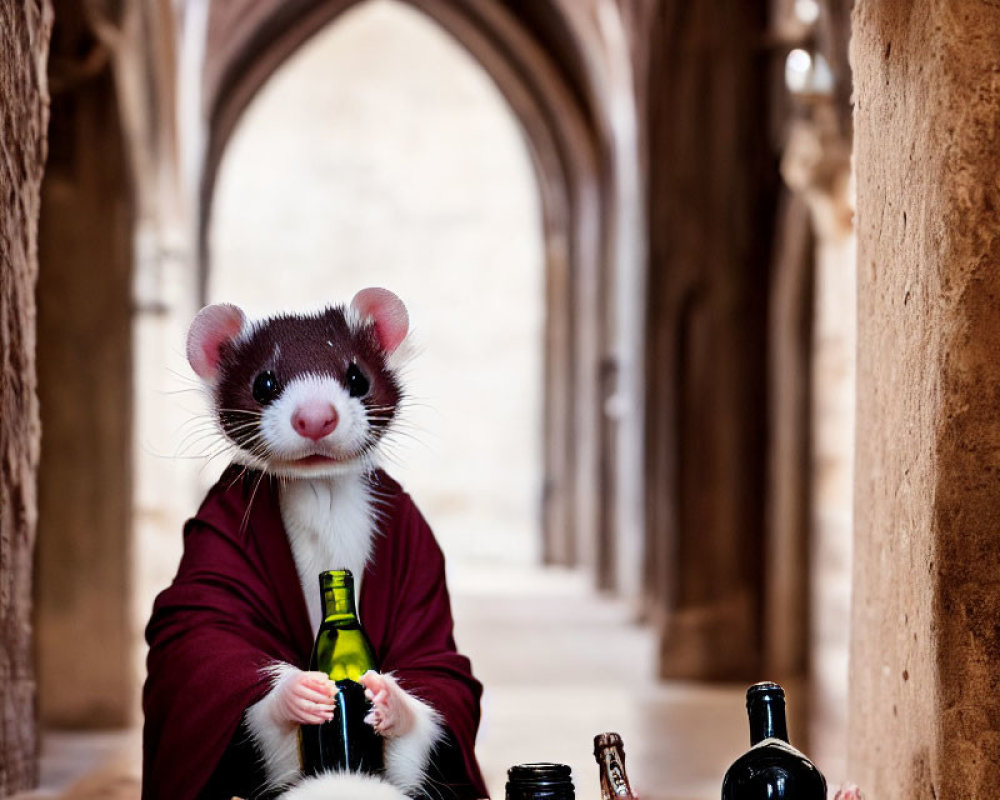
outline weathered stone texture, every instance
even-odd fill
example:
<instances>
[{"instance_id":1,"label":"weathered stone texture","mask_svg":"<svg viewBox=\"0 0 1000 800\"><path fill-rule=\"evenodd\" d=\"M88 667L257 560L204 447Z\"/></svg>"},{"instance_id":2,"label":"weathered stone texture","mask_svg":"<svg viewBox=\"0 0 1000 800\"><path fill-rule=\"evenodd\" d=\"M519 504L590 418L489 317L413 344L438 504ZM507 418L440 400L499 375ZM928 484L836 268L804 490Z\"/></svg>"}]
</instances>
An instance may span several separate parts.
<instances>
[{"instance_id":1,"label":"weathered stone texture","mask_svg":"<svg viewBox=\"0 0 1000 800\"><path fill-rule=\"evenodd\" d=\"M32 786L36 780L35 690L30 623L33 550L37 512L36 487L40 429L35 374L35 310L34 291L37 274L36 244L40 186L45 156L45 132L47 117L47 92L44 66L51 26L50 13L45 0L30 0L0 4L0 256L0 341L2 345L2 392L0 396L0 631L0 797Z\"/></svg>"},{"instance_id":2,"label":"weathered stone texture","mask_svg":"<svg viewBox=\"0 0 1000 800\"><path fill-rule=\"evenodd\" d=\"M855 77L855 127L859 239L859 338L855 587L852 644L850 762L854 777L871 796L879 798L982 798L995 796L1000 777L1000 568L997 546L1000 492L1000 140L1000 5L972 0L862 3L856 7L852 60Z\"/></svg>"}]
</instances>

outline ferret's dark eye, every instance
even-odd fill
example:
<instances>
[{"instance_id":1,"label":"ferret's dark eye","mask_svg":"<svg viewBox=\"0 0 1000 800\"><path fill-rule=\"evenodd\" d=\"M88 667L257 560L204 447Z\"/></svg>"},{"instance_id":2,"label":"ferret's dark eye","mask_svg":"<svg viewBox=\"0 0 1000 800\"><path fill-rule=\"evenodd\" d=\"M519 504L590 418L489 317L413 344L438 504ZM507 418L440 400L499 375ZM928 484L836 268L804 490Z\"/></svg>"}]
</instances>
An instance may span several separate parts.
<instances>
[{"instance_id":1,"label":"ferret's dark eye","mask_svg":"<svg viewBox=\"0 0 1000 800\"><path fill-rule=\"evenodd\" d=\"M347 386L351 397L362 397L368 393L370 386L370 382L361 371L355 363L349 365L346 375Z\"/></svg>"},{"instance_id":2,"label":"ferret's dark eye","mask_svg":"<svg viewBox=\"0 0 1000 800\"><path fill-rule=\"evenodd\" d=\"M279 392L279 387L277 379L275 375L272 371L263 371L257 375L254 381L252 389L253 398L261 405L266 405L275 399Z\"/></svg>"}]
</instances>

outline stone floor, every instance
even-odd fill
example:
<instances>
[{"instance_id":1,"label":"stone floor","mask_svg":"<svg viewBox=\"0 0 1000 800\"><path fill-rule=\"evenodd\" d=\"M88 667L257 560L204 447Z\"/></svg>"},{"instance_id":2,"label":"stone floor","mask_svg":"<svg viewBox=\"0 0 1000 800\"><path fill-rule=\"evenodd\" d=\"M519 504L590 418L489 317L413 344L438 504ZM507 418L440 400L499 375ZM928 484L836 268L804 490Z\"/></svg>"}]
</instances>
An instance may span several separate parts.
<instances>
[{"instance_id":1,"label":"stone floor","mask_svg":"<svg viewBox=\"0 0 1000 800\"><path fill-rule=\"evenodd\" d=\"M705 800L718 797L721 778L729 762L745 749L747 737L741 687L710 687L653 680L653 638L633 621L630 610L619 602L595 595L579 573L513 567L490 570L461 566L450 575L458 644L472 659L476 673L486 686L478 751L492 797L502 797L506 768L512 764L543 760L570 764L580 800L598 800L597 768L591 753L594 734L614 729L624 737L629 775L644 800ZM77 782L70 796L75 800L105 798L131 800L138 797L139 739L137 731L94 734L50 733L43 741L42 786L35 798L66 796L67 787Z\"/></svg>"},{"instance_id":2,"label":"stone floor","mask_svg":"<svg viewBox=\"0 0 1000 800\"><path fill-rule=\"evenodd\" d=\"M726 766L748 746L742 687L712 687L655 681L653 636L634 622L633 615L625 604L593 593L582 575L572 572L511 569L505 573L455 575L451 580L456 600L456 633L460 647L469 654L485 689L478 752L492 797L502 797L507 766L528 761L555 761L571 765L580 800L600 798L596 764L592 755L593 735L606 731L618 731L626 747L626 766L634 787L645 800L705 800L718 797Z\"/></svg>"}]
</instances>

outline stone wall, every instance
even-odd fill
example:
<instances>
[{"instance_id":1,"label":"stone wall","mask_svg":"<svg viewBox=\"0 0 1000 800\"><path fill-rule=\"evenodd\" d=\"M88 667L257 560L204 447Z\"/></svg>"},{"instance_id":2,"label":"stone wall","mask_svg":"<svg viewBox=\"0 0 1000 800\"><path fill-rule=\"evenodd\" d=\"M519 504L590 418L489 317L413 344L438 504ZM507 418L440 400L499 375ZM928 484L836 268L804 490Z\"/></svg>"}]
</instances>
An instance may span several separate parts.
<instances>
[{"instance_id":1,"label":"stone wall","mask_svg":"<svg viewBox=\"0 0 1000 800\"><path fill-rule=\"evenodd\" d=\"M45 0L28 0L24 2L0 4L0 104L4 121L0 129L0 186L4 187L0 215L0 341L2 345L2 393L0 397L0 709L0 797L32 786L36 779L35 687L31 635L32 560L37 512L36 485L40 432L35 370L35 311L34 290L37 273L37 225L47 117L47 87L44 67L52 17Z\"/></svg>"},{"instance_id":2,"label":"stone wall","mask_svg":"<svg viewBox=\"0 0 1000 800\"><path fill-rule=\"evenodd\" d=\"M855 151L859 253L859 337L855 554L850 697L850 770L871 797L946 800L995 796L1000 777L1000 576L997 560L997 528L1000 517L1000 255L1000 80L1000 6L975 0L861 3L856 6L851 54L855 78Z\"/></svg>"}]
</instances>

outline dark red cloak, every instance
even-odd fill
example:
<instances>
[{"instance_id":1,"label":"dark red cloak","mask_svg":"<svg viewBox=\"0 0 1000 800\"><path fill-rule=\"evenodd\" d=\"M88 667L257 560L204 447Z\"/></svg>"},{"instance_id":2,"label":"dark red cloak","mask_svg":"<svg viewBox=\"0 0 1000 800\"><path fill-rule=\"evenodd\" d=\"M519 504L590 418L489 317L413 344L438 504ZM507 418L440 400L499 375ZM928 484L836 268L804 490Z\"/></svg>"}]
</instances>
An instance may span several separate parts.
<instances>
[{"instance_id":1,"label":"dark red cloak","mask_svg":"<svg viewBox=\"0 0 1000 800\"><path fill-rule=\"evenodd\" d=\"M145 635L150 647L144 691L144 800L250 796L263 782L262 766L241 722L244 711L269 691L260 669L277 659L307 669L313 639L308 613L278 506L277 481L266 477L231 466L210 491L198 513L184 528L184 553L174 583L157 597ZM488 796L474 753L482 686L472 675L470 662L456 650L442 554L427 524L407 494L389 477L380 471L371 477L381 517L372 560L364 574L359 613L384 672L394 672L403 687L430 704L442 715L448 733L432 759L433 796L471 798Z\"/></svg>"}]
</instances>

